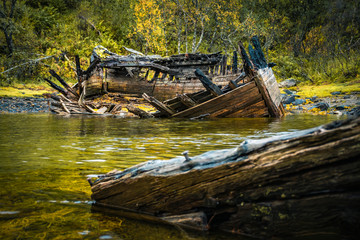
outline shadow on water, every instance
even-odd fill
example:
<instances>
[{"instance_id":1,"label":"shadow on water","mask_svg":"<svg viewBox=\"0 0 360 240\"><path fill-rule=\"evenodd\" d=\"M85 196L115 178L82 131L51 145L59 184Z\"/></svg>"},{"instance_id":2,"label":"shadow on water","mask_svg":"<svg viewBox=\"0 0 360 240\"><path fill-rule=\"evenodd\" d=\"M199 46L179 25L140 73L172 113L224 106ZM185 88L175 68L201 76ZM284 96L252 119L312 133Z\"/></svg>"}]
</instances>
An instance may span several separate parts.
<instances>
[{"instance_id":1,"label":"shadow on water","mask_svg":"<svg viewBox=\"0 0 360 240\"><path fill-rule=\"evenodd\" d=\"M200 234L188 233L173 227L148 223L91 212L90 188L86 180L88 175L103 174L116 168L123 169L148 160L159 159L166 160L180 155L183 151L188 150L190 155L197 155L207 151L235 147L247 138L262 138L313 127L335 120L334 116L295 115L280 119L259 118L255 119L225 119L192 121L188 120L150 119L146 120L91 117L80 116L67 118L46 114L0 114L0 203L0 239L7 239L239 239L239 237L222 233Z\"/></svg>"}]
</instances>

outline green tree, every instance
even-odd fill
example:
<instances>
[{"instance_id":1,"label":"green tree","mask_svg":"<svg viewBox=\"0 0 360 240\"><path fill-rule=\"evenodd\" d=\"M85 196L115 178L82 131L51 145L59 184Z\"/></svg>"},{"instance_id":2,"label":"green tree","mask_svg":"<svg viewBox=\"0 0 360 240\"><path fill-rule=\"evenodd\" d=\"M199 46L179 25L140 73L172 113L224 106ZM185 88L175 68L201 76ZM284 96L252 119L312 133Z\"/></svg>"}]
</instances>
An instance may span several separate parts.
<instances>
[{"instance_id":1,"label":"green tree","mask_svg":"<svg viewBox=\"0 0 360 240\"><path fill-rule=\"evenodd\" d=\"M2 31L5 37L7 46L7 53L10 57L12 55L14 50L13 35L15 28L14 20L15 8L17 0L13 0L7 1L8 0L4 0L2 1L2 5L0 8L0 28Z\"/></svg>"}]
</instances>

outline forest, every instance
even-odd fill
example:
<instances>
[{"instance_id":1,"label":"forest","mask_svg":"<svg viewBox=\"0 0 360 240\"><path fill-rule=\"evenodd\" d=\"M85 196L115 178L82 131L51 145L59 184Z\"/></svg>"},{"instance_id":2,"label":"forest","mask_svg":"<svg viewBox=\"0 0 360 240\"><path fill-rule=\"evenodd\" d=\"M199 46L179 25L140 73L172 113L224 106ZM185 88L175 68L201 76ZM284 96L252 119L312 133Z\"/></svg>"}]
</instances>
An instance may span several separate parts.
<instances>
[{"instance_id":1,"label":"forest","mask_svg":"<svg viewBox=\"0 0 360 240\"><path fill-rule=\"evenodd\" d=\"M246 47L251 36L258 35L267 59L277 64L274 70L279 80L294 78L306 84L319 84L332 82L351 83L358 81L360 70L360 2L356 0L258 0L251 1L237 0L24 0L2 0L0 7L0 85L10 85L14 83L41 83L48 74L49 68L55 69L67 80L74 79L74 55L80 55L82 65L88 66L91 52L95 46L101 45L118 54L128 54L122 46L129 47L146 54L155 54L165 56L181 53L193 53L197 52L208 53L220 51L230 56L237 48L238 42L242 41Z\"/></svg>"}]
</instances>

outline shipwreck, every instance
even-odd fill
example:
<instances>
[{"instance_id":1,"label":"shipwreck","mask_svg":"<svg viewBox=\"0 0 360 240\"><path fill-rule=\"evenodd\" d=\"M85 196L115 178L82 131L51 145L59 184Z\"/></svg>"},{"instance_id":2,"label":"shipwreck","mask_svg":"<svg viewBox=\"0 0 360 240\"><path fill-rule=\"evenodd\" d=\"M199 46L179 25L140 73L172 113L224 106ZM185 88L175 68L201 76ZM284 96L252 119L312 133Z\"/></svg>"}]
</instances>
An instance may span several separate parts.
<instances>
[{"instance_id":1,"label":"shipwreck","mask_svg":"<svg viewBox=\"0 0 360 240\"><path fill-rule=\"evenodd\" d=\"M61 96L52 96L57 101L50 106L53 112L67 114L117 114L120 110L125 108L133 114L142 118L159 117L197 118L210 117L281 117L284 113L280 92L272 68L273 64L267 62L262 51L257 37L253 37L252 42L249 46L249 56L240 42L238 51L241 56L242 64L239 68L237 51L234 51L232 63L228 66L226 57L219 52L211 54L181 54L163 58L159 56L146 56L134 50L125 48L133 54L126 56L119 56L101 47L95 48L91 58L91 63L87 70L82 70L79 61L79 57L76 57L76 70L78 83L71 87L54 71L50 71L51 75L61 83L63 87L58 86L51 79L45 79L51 86L60 92ZM93 102L90 100L102 94L107 94L118 99L126 97L137 97L135 103L130 101L123 101L108 103ZM152 106L157 111L145 111L137 107L138 102L146 103Z\"/></svg>"},{"instance_id":2,"label":"shipwreck","mask_svg":"<svg viewBox=\"0 0 360 240\"><path fill-rule=\"evenodd\" d=\"M244 141L237 148L211 151L198 156L189 156L189 152L183 152L184 156L168 160L155 160L142 163L122 171L115 170L101 176L94 181L89 178L94 202L93 210L155 222L171 224L185 228L207 231L218 230L265 239L276 238L289 239L293 237L309 239L357 239L360 233L358 226L360 221L360 117L334 122L323 126L265 139Z\"/></svg>"}]
</instances>

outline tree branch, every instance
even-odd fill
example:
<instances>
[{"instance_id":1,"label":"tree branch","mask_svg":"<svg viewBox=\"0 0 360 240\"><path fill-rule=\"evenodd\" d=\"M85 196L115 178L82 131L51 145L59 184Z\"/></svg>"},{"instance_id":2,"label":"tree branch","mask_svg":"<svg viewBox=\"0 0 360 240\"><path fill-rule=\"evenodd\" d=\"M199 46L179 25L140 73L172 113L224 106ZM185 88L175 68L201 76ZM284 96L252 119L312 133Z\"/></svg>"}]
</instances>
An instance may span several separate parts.
<instances>
[{"instance_id":1,"label":"tree branch","mask_svg":"<svg viewBox=\"0 0 360 240\"><path fill-rule=\"evenodd\" d=\"M18 0L12 0L11 4L11 8L9 17L12 18L13 18L15 8L16 2Z\"/></svg>"},{"instance_id":2,"label":"tree branch","mask_svg":"<svg viewBox=\"0 0 360 240\"><path fill-rule=\"evenodd\" d=\"M21 64L13 67L2 72L0 74L4 74L11 71L12 70L25 65L39 62L43 60L55 57L54 55L50 56L47 56L42 58L31 60L27 62Z\"/></svg>"}]
</instances>

